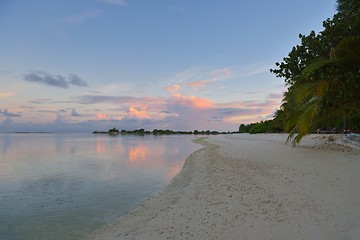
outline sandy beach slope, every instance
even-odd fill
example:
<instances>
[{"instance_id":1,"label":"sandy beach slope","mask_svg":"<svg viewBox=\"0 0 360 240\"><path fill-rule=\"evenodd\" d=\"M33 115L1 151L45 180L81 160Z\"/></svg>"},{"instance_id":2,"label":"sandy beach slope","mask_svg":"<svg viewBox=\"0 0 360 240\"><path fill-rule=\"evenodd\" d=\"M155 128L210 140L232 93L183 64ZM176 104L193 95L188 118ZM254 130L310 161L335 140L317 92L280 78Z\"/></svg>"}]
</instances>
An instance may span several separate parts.
<instances>
[{"instance_id":1,"label":"sandy beach slope","mask_svg":"<svg viewBox=\"0 0 360 240\"><path fill-rule=\"evenodd\" d=\"M225 136L212 136L200 141L205 147L192 154L187 160L184 168L173 180L171 184L158 195L149 199L135 210L95 234L92 239L100 240L117 239L284 239L360 239L360 150L338 145L324 136L307 136L299 147L284 144L287 135L276 134L253 135L241 134Z\"/></svg>"}]
</instances>

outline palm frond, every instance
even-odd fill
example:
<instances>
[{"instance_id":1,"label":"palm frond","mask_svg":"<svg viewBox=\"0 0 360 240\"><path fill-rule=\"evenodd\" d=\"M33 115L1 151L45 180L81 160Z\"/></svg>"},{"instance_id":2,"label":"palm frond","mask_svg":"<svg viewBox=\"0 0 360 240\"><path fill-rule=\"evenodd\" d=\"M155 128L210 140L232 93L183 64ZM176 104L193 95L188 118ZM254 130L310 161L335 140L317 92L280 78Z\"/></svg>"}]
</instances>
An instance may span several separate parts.
<instances>
[{"instance_id":1,"label":"palm frond","mask_svg":"<svg viewBox=\"0 0 360 240\"><path fill-rule=\"evenodd\" d=\"M309 64L302 72L303 75L308 77L309 76L313 74L317 71L323 68L323 67L334 63L334 60L332 59L321 57L319 57L312 62L314 63Z\"/></svg>"}]
</instances>

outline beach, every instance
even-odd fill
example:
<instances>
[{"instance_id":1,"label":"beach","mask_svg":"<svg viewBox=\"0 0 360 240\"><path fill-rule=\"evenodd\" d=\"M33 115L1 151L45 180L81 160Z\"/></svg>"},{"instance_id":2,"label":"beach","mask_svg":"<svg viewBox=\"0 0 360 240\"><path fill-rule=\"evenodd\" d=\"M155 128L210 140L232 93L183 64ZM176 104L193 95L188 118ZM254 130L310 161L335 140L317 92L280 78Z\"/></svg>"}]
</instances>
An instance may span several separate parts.
<instances>
[{"instance_id":1,"label":"beach","mask_svg":"<svg viewBox=\"0 0 360 240\"><path fill-rule=\"evenodd\" d=\"M165 189L155 196L151 197L137 208L94 234L91 239L95 240L126 239L355 239L360 239L360 150L344 144L340 145L337 140L338 136L314 135L307 136L297 147L285 143L287 135L283 134L237 134L235 135L222 135L196 139L204 147L189 156L182 170Z\"/></svg>"}]
</instances>

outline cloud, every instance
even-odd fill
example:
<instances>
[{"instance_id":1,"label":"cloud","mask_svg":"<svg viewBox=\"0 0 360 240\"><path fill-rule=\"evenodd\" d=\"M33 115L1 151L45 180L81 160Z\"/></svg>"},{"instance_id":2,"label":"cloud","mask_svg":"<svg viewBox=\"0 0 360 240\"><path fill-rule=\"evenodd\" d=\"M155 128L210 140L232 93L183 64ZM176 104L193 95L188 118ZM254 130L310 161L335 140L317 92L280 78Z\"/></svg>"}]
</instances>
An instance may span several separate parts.
<instances>
[{"instance_id":1,"label":"cloud","mask_svg":"<svg viewBox=\"0 0 360 240\"><path fill-rule=\"evenodd\" d=\"M36 82L44 84L51 86L54 86L64 88L69 88L68 83L64 77L59 75L55 76L45 73L29 73L31 74L27 74L24 76L24 80L32 82Z\"/></svg>"},{"instance_id":2,"label":"cloud","mask_svg":"<svg viewBox=\"0 0 360 240\"><path fill-rule=\"evenodd\" d=\"M137 108L135 107L130 107L129 110L129 115L130 117L143 119L150 118L150 117L146 110L146 107Z\"/></svg>"},{"instance_id":3,"label":"cloud","mask_svg":"<svg viewBox=\"0 0 360 240\"><path fill-rule=\"evenodd\" d=\"M13 92L0 92L0 98L4 98L13 96L16 94Z\"/></svg>"},{"instance_id":4,"label":"cloud","mask_svg":"<svg viewBox=\"0 0 360 240\"><path fill-rule=\"evenodd\" d=\"M106 114L101 113L97 113L96 115L96 119L99 120L104 120L108 118Z\"/></svg>"},{"instance_id":5,"label":"cloud","mask_svg":"<svg viewBox=\"0 0 360 240\"><path fill-rule=\"evenodd\" d=\"M45 98L41 99L36 99L29 101L28 102L28 103L37 104L51 104L58 103L58 102L53 100L53 99L48 98Z\"/></svg>"},{"instance_id":6,"label":"cloud","mask_svg":"<svg viewBox=\"0 0 360 240\"><path fill-rule=\"evenodd\" d=\"M186 106L199 109L200 108L209 108L213 107L213 104L211 100L194 96L175 94L174 96L170 97L170 101L174 102L179 105L184 106Z\"/></svg>"},{"instance_id":7,"label":"cloud","mask_svg":"<svg viewBox=\"0 0 360 240\"><path fill-rule=\"evenodd\" d=\"M76 15L70 15L63 18L63 22L70 24L79 24L89 19L91 19L97 17L99 15L99 11L97 10L92 10Z\"/></svg>"},{"instance_id":8,"label":"cloud","mask_svg":"<svg viewBox=\"0 0 360 240\"><path fill-rule=\"evenodd\" d=\"M180 84L184 83L182 82L195 81L199 79L199 78L203 78L204 74L202 70L201 72L201 69L195 68L191 68L177 73L172 77L171 78L169 82L171 83L169 85Z\"/></svg>"},{"instance_id":9,"label":"cloud","mask_svg":"<svg viewBox=\"0 0 360 240\"><path fill-rule=\"evenodd\" d=\"M86 95L79 97L77 101L75 102L82 104L94 104L105 103L109 103L113 104L117 106L145 106L145 105L149 107L149 106L158 107L164 104L166 100L166 99L162 98L150 97L142 97L120 96L116 96L96 95Z\"/></svg>"},{"instance_id":10,"label":"cloud","mask_svg":"<svg viewBox=\"0 0 360 240\"><path fill-rule=\"evenodd\" d=\"M273 116L274 113L281 103L278 99L278 101L270 99L265 101L242 101L223 104L217 105L222 108L224 112L220 112L224 115L224 122L243 123L248 123L255 122L268 119Z\"/></svg>"},{"instance_id":11,"label":"cloud","mask_svg":"<svg viewBox=\"0 0 360 240\"><path fill-rule=\"evenodd\" d=\"M191 88L200 87L206 86L206 85L210 83L210 81L208 80L197 80L199 81L188 82L183 84Z\"/></svg>"},{"instance_id":12,"label":"cloud","mask_svg":"<svg viewBox=\"0 0 360 240\"><path fill-rule=\"evenodd\" d=\"M165 87L168 95L161 97L138 97L123 95L89 94L71 98L70 101L64 102L72 105L61 105L63 109L57 110L53 108L57 106L46 107L49 103L53 103L54 99L46 98L35 99L34 109L19 109L33 123L26 123L22 117L8 122L7 128L2 124L1 129L6 129L6 131L17 126L17 131L30 129L38 129L38 131L70 131L74 130L83 131L106 130L114 127L129 130L140 128L151 130L155 128L181 130L204 130L235 131L241 123L248 123L269 119L280 105L282 94L274 94L269 91L263 92L261 101L248 101L218 102L211 98L197 95L193 88L200 88L209 84L216 79L221 80L232 75L227 69L219 69L192 77ZM35 73L39 83L50 85L46 81L50 78L57 80L62 79L70 86L84 85L81 79L71 75L66 78L60 78L44 73ZM12 113L1 111L0 116L19 115L21 113ZM191 76L191 71L178 77ZM82 109L81 115L76 109ZM45 109L40 111L37 107Z\"/></svg>"},{"instance_id":13,"label":"cloud","mask_svg":"<svg viewBox=\"0 0 360 240\"><path fill-rule=\"evenodd\" d=\"M12 74L13 72L9 70L0 70L0 74Z\"/></svg>"},{"instance_id":14,"label":"cloud","mask_svg":"<svg viewBox=\"0 0 360 240\"><path fill-rule=\"evenodd\" d=\"M277 93L270 93L268 96L268 98L273 99L282 99L283 98L283 94Z\"/></svg>"},{"instance_id":15,"label":"cloud","mask_svg":"<svg viewBox=\"0 0 360 240\"><path fill-rule=\"evenodd\" d=\"M0 109L0 115L4 116L5 117L20 117L21 115L21 113L14 113L10 112L6 109Z\"/></svg>"},{"instance_id":16,"label":"cloud","mask_svg":"<svg viewBox=\"0 0 360 240\"><path fill-rule=\"evenodd\" d=\"M83 80L76 75L74 74L70 74L67 80L63 75L52 75L45 72L36 71L38 72L31 73L24 75L24 79L25 81L34 82L50 86L62 88L67 89L72 85L83 87L85 87L89 85Z\"/></svg>"},{"instance_id":17,"label":"cloud","mask_svg":"<svg viewBox=\"0 0 360 240\"><path fill-rule=\"evenodd\" d=\"M173 95L177 93L181 88L181 86L177 84L175 85L169 85L164 87L164 88L169 94Z\"/></svg>"},{"instance_id":18,"label":"cloud","mask_svg":"<svg viewBox=\"0 0 360 240\"><path fill-rule=\"evenodd\" d=\"M10 121L12 117L8 117L6 128L4 123L0 124L0 130L13 131L82 131L107 130L113 127L120 129L132 130L140 128L151 130L155 128L159 129L190 130L204 130L235 131L241 123L247 123L259 121L267 119L273 114L278 106L273 100L254 102L247 102L215 103L208 99L191 96L176 95L163 98L161 101L155 102L148 101L144 98L135 99L131 102L125 102L121 98L121 104L113 97L108 99L110 103L116 105L116 108L90 109L86 110L89 115L93 117L85 121L80 121L81 117L73 118L79 115L75 109L45 110L37 111L45 114L49 114L55 117L51 122L38 124L34 123L17 123ZM0 115L13 116L21 114L1 111ZM93 102L87 102L86 104L98 104ZM105 96L100 100L106 100Z\"/></svg>"},{"instance_id":19,"label":"cloud","mask_svg":"<svg viewBox=\"0 0 360 240\"><path fill-rule=\"evenodd\" d=\"M76 117L80 117L81 115L74 109L72 109L70 113L72 115L70 116Z\"/></svg>"},{"instance_id":20,"label":"cloud","mask_svg":"<svg viewBox=\"0 0 360 240\"><path fill-rule=\"evenodd\" d=\"M108 84L104 86L98 88L97 91L100 95L100 93L105 94L110 94L121 91L124 92L130 92L132 87L130 83L111 83L113 84Z\"/></svg>"},{"instance_id":21,"label":"cloud","mask_svg":"<svg viewBox=\"0 0 360 240\"><path fill-rule=\"evenodd\" d=\"M74 74L70 74L68 78L69 80L69 84L75 85L78 86L84 87L88 86L87 82L86 82L78 77L78 76Z\"/></svg>"},{"instance_id":22,"label":"cloud","mask_svg":"<svg viewBox=\"0 0 360 240\"><path fill-rule=\"evenodd\" d=\"M57 113L57 111L56 110L42 109L34 109L36 110L31 110L31 112L46 113Z\"/></svg>"},{"instance_id":23,"label":"cloud","mask_svg":"<svg viewBox=\"0 0 360 240\"><path fill-rule=\"evenodd\" d=\"M231 77L232 76L232 72L230 68L219 68L221 69L217 69L211 72L210 75L213 81L216 81L226 79Z\"/></svg>"},{"instance_id":24,"label":"cloud","mask_svg":"<svg viewBox=\"0 0 360 240\"><path fill-rule=\"evenodd\" d=\"M165 90L172 95L176 92L176 93L180 91L180 89L183 91L206 91L208 88L204 88L218 81L226 80L233 77L232 70L227 67L221 68L209 71L199 69L195 68L188 69L184 71L178 73L167 82L171 83L164 87Z\"/></svg>"},{"instance_id":25,"label":"cloud","mask_svg":"<svg viewBox=\"0 0 360 240\"><path fill-rule=\"evenodd\" d=\"M242 76L244 76L244 77L256 75L269 72L270 70L273 66L274 65L267 65L263 66L253 65L255 66L251 66L243 72Z\"/></svg>"},{"instance_id":26,"label":"cloud","mask_svg":"<svg viewBox=\"0 0 360 240\"><path fill-rule=\"evenodd\" d=\"M222 123L221 128L225 128L243 123L248 123L254 121L259 121L266 118L275 112L280 103L280 99L275 98L280 96L277 94L270 94L262 101L240 101L224 103L216 103L209 99L196 96L177 93L176 90L180 88L176 86L168 86L167 89L170 94L168 97L159 98L141 97L143 98L130 97L126 97L87 95L79 98L81 104L89 104L108 103L116 105L122 116L121 121L128 119L133 119L157 121L172 126L175 130L179 127L186 129L192 128L196 126L198 128L210 125L208 124ZM115 114L110 112L105 119L118 119L119 113Z\"/></svg>"},{"instance_id":27,"label":"cloud","mask_svg":"<svg viewBox=\"0 0 360 240\"><path fill-rule=\"evenodd\" d=\"M78 98L80 104L90 104L105 103L122 104L136 101L137 99L137 98L129 96L116 96L98 95L85 95Z\"/></svg>"},{"instance_id":28,"label":"cloud","mask_svg":"<svg viewBox=\"0 0 360 240\"><path fill-rule=\"evenodd\" d=\"M100 0L101 2L113 5L120 6L126 5L126 4L125 0Z\"/></svg>"}]
</instances>

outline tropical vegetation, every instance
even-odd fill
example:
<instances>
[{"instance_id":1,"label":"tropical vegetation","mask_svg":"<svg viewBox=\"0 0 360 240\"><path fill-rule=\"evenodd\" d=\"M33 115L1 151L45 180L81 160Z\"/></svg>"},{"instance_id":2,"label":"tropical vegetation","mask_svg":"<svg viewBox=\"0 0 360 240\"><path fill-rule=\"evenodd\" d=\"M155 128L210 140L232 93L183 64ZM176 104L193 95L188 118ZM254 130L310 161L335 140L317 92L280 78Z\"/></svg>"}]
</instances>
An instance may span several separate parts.
<instances>
[{"instance_id":1,"label":"tropical vegetation","mask_svg":"<svg viewBox=\"0 0 360 240\"><path fill-rule=\"evenodd\" d=\"M202 130L202 131L197 130L191 131L177 131L166 129L167 130L159 129L154 129L153 131L149 131L142 128L133 130L123 130L119 131L118 129L114 128L113 128L106 131L94 131L93 134L102 134L119 135L117 134L126 135L128 134L133 135L146 135L150 134L157 135L168 135L179 134L183 135L186 134L203 135L207 135L228 134L234 134L239 132L222 132L206 130L206 131Z\"/></svg>"},{"instance_id":2,"label":"tropical vegetation","mask_svg":"<svg viewBox=\"0 0 360 240\"><path fill-rule=\"evenodd\" d=\"M281 63L276 63L277 69L270 69L277 77L284 78L287 88L280 108L276 113L272 122L273 126L281 127L290 134L288 140L298 143L304 136L318 129L327 129L334 128L343 130L360 128L360 0L337 0L337 14L323 22L324 30L316 34L313 30L309 35L299 35L301 43L293 48Z\"/></svg>"},{"instance_id":3,"label":"tropical vegetation","mask_svg":"<svg viewBox=\"0 0 360 240\"><path fill-rule=\"evenodd\" d=\"M283 130L281 126L278 126L276 125L274 120L272 118L271 120L267 120L254 123L246 124L240 124L239 129L239 133L248 133L252 134L263 133L276 133L283 132Z\"/></svg>"}]
</instances>

